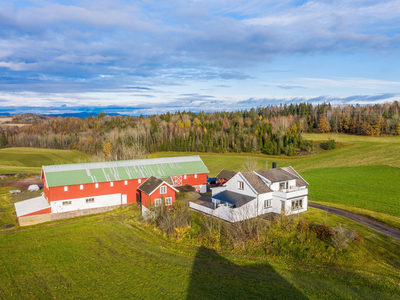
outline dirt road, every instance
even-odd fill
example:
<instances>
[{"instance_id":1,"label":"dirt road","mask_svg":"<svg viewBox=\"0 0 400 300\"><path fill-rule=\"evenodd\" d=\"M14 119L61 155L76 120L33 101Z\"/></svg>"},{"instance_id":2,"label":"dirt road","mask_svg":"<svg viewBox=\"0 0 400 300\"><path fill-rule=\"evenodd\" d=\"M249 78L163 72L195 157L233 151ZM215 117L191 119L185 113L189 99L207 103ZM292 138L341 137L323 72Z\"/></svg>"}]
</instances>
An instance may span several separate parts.
<instances>
[{"instance_id":1,"label":"dirt road","mask_svg":"<svg viewBox=\"0 0 400 300\"><path fill-rule=\"evenodd\" d=\"M319 204L311 202L307 203L311 207L316 208L345 217L358 222L362 224L378 231L388 236L394 237L395 238L400 239L400 231L387 226L375 221L366 218L362 216L339 209Z\"/></svg>"}]
</instances>

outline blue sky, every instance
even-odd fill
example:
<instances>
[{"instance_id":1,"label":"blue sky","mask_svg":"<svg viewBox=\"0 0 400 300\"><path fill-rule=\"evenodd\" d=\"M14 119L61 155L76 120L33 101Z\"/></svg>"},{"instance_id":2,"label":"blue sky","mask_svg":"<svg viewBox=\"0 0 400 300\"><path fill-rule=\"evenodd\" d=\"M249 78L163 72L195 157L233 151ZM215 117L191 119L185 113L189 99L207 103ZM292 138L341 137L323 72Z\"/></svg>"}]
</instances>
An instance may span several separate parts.
<instances>
[{"instance_id":1,"label":"blue sky","mask_svg":"<svg viewBox=\"0 0 400 300\"><path fill-rule=\"evenodd\" d=\"M226 0L214 1L126 1L114 0L48 1L44 0L26 1L0 1L0 112L33 112L48 113L86 111L94 107L104 107L104 111L128 114L149 114L180 110L205 111L234 110L264 105L306 101L314 103L328 101L334 104L349 103L380 103L400 100L400 1L363 1L359 0L313 1Z\"/></svg>"}]
</instances>

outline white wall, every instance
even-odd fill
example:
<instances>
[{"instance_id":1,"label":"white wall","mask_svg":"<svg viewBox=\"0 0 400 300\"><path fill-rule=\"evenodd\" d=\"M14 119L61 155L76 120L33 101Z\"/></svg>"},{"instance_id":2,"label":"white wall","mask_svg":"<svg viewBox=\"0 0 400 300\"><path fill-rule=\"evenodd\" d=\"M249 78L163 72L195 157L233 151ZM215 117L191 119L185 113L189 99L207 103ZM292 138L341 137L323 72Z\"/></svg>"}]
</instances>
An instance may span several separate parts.
<instances>
[{"instance_id":1,"label":"white wall","mask_svg":"<svg viewBox=\"0 0 400 300\"><path fill-rule=\"evenodd\" d=\"M51 209L52 213L59 213L78 210L85 209L104 207L108 206L121 205L121 193L116 194L100 196L80 198L56 201L51 201L50 206L51 204ZM86 203L86 199L94 197L94 203ZM71 201L71 205L63 205L62 203L66 201Z\"/></svg>"},{"instance_id":2,"label":"white wall","mask_svg":"<svg viewBox=\"0 0 400 300\"><path fill-rule=\"evenodd\" d=\"M226 183L226 189L230 191L254 197L256 197L257 194L250 186L240 172L239 172ZM243 190L239 189L238 188L238 181L240 181L244 182L244 188Z\"/></svg>"}]
</instances>

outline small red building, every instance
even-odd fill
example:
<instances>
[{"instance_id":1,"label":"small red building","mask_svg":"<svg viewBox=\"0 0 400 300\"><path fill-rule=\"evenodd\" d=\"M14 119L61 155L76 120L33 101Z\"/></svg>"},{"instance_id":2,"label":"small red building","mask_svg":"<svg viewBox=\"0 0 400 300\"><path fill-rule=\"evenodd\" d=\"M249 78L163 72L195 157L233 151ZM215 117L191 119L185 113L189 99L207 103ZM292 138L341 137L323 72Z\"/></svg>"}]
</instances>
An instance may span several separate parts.
<instances>
[{"instance_id":1,"label":"small red building","mask_svg":"<svg viewBox=\"0 0 400 300\"><path fill-rule=\"evenodd\" d=\"M169 178L165 179L161 179L150 176L144 183L140 185L138 189L141 193L142 214L143 213L152 206L158 206L163 205L167 208L170 208L175 202L175 193L179 191L166 181L169 181Z\"/></svg>"}]
</instances>

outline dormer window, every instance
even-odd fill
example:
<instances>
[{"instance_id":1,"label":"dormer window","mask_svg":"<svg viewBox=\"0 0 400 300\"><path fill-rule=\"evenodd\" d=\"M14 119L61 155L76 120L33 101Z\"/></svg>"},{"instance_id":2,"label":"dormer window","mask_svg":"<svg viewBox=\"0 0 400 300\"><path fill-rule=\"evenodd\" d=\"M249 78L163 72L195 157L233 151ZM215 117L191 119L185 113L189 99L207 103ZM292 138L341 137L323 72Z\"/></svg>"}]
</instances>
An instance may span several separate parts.
<instances>
[{"instance_id":1,"label":"dormer window","mask_svg":"<svg viewBox=\"0 0 400 300\"><path fill-rule=\"evenodd\" d=\"M283 189L287 189L288 187L288 183L286 182L280 182L279 185L279 189L282 190Z\"/></svg>"},{"instance_id":2,"label":"dormer window","mask_svg":"<svg viewBox=\"0 0 400 300\"><path fill-rule=\"evenodd\" d=\"M242 181L238 181L238 189L243 190L244 190L244 182Z\"/></svg>"}]
</instances>

